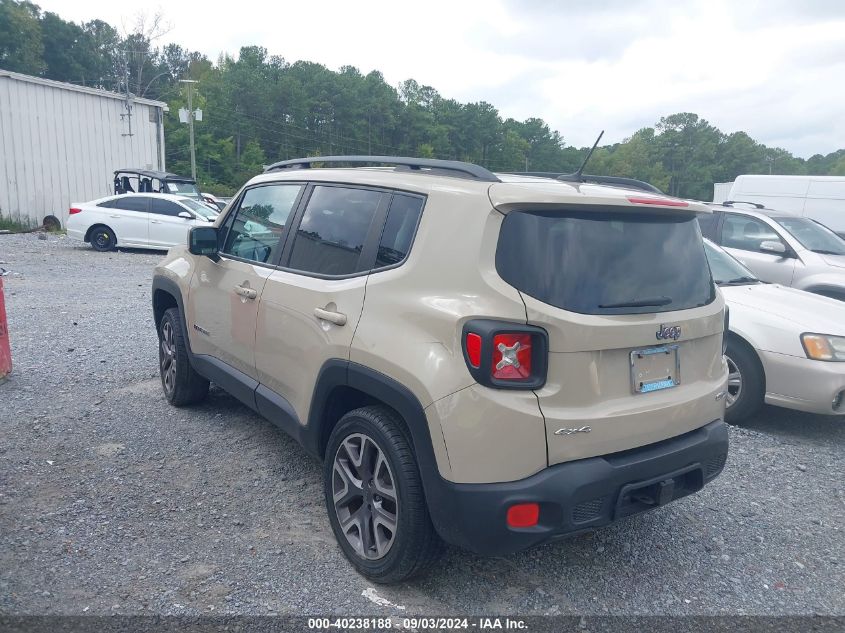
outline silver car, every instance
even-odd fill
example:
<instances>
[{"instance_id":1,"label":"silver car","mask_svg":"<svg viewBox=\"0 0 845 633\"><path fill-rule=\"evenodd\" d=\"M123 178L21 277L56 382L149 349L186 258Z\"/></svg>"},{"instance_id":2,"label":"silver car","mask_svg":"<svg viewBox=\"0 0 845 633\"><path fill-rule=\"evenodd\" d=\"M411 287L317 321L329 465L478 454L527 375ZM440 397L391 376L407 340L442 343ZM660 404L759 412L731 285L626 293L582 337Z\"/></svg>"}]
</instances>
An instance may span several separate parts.
<instances>
[{"instance_id":1,"label":"silver car","mask_svg":"<svg viewBox=\"0 0 845 633\"><path fill-rule=\"evenodd\" d=\"M730 309L730 332L727 338L726 358L729 370L726 404L726 421L739 421L754 414L762 403L808 412L832 415L845 415L845 303L776 284L761 283L751 272L723 250L705 240L705 250L713 277Z\"/></svg>"},{"instance_id":2,"label":"silver car","mask_svg":"<svg viewBox=\"0 0 845 633\"><path fill-rule=\"evenodd\" d=\"M784 285L845 301L845 241L831 230L814 220L786 212L772 210L753 203L727 202L713 207L713 216L698 216L703 235L723 248L747 267L761 280Z\"/></svg>"}]
</instances>

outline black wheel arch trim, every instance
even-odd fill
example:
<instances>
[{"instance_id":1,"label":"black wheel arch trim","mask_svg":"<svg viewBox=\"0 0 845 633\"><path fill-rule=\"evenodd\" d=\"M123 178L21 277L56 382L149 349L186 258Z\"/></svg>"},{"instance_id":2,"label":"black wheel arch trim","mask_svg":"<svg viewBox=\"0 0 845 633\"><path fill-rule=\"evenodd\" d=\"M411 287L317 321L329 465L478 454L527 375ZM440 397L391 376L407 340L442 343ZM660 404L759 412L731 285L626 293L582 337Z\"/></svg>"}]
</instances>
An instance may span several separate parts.
<instances>
[{"instance_id":1,"label":"black wheel arch trim","mask_svg":"<svg viewBox=\"0 0 845 633\"><path fill-rule=\"evenodd\" d=\"M338 387L350 387L395 410L405 423L420 472L426 502L434 527L443 539L450 542L461 542L460 528L452 521L456 510L453 506L453 497L449 492L449 487L454 485L440 475L424 409L418 399L408 388L389 376L360 364L340 359L333 359L326 362L319 373L309 412L308 430L305 447L310 452L323 459L321 441L323 431L322 426L327 423L326 409L332 390Z\"/></svg>"},{"instance_id":2,"label":"black wheel arch trim","mask_svg":"<svg viewBox=\"0 0 845 633\"><path fill-rule=\"evenodd\" d=\"M161 311L157 299L158 293L163 292L173 298L180 313L182 334L185 341L187 349L191 354L190 343L190 338L188 335L188 328L186 320L182 295L178 284L174 281L166 277L159 275L153 277L151 294L154 322L156 328L158 328L164 312L167 308Z\"/></svg>"},{"instance_id":3,"label":"black wheel arch trim","mask_svg":"<svg viewBox=\"0 0 845 633\"><path fill-rule=\"evenodd\" d=\"M431 466L438 473L426 416L421 403L409 389L389 376L358 363L341 359L331 359L326 362L319 372L312 398L307 427L309 431L307 441L311 444L306 446L310 452L322 457L327 436L322 426L330 423L327 414L331 391L339 387L348 387L364 394L396 411L404 421L417 456L421 471Z\"/></svg>"}]
</instances>

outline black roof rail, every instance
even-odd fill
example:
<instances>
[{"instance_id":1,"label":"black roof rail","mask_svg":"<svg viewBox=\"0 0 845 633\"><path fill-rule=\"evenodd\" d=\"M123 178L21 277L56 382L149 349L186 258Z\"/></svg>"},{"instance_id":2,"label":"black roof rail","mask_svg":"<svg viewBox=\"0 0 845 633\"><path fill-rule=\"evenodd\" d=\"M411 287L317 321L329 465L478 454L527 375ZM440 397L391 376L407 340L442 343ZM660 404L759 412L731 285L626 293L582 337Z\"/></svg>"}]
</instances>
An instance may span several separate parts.
<instances>
[{"instance_id":1,"label":"black roof rail","mask_svg":"<svg viewBox=\"0 0 845 633\"><path fill-rule=\"evenodd\" d=\"M485 168L474 164L459 161L406 157L351 155L347 156L320 156L294 159L277 162L266 167L264 173L278 170L289 169L310 169L313 163L346 163L395 165L406 167L413 171L430 170L435 172L439 171L452 172L449 174L487 182L501 182L497 176Z\"/></svg>"},{"instance_id":2,"label":"black roof rail","mask_svg":"<svg viewBox=\"0 0 845 633\"><path fill-rule=\"evenodd\" d=\"M725 207L732 207L736 204L745 204L750 205L758 209L763 209L767 208L762 204L748 201L724 201L720 204Z\"/></svg>"},{"instance_id":3,"label":"black roof rail","mask_svg":"<svg viewBox=\"0 0 845 633\"><path fill-rule=\"evenodd\" d=\"M578 182L598 184L603 184L634 189L656 194L665 195L664 192L655 186L647 182L631 178L608 176L581 174L579 179L575 174L570 174L555 172L508 172L514 175L541 177L550 178L566 182Z\"/></svg>"}]
</instances>

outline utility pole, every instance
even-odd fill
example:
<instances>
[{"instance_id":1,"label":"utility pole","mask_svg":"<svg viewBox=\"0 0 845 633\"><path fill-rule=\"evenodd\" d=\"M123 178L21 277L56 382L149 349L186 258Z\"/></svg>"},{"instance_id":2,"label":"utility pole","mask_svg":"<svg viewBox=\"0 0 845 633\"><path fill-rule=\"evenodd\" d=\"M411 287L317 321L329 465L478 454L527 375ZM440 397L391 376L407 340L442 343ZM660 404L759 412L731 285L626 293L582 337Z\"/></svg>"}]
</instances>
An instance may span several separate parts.
<instances>
[{"instance_id":1,"label":"utility pole","mask_svg":"<svg viewBox=\"0 0 845 633\"><path fill-rule=\"evenodd\" d=\"M196 114L192 106L192 102L193 84L198 82L195 80L184 79L179 82L187 85L187 98L188 106L186 116L189 127L191 166L191 173L192 179L196 180L196 159L195 152L194 129L194 122ZM180 121L183 113L180 110Z\"/></svg>"},{"instance_id":2,"label":"utility pole","mask_svg":"<svg viewBox=\"0 0 845 633\"><path fill-rule=\"evenodd\" d=\"M129 90L129 84L130 74L126 50L123 50L124 74L124 89L125 93L124 104L125 113L120 115L121 120L126 120L128 123L128 133L123 133L122 136L127 137L125 136L133 137L131 120L132 118L133 96Z\"/></svg>"}]
</instances>

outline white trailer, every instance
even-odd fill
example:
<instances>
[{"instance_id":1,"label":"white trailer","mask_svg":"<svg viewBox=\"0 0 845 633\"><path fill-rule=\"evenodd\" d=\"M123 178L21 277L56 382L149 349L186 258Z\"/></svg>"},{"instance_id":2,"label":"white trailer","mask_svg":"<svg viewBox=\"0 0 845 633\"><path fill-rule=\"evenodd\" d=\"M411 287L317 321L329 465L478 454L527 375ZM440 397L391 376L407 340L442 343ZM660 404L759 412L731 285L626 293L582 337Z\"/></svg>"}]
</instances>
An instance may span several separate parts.
<instances>
[{"instance_id":1,"label":"white trailer","mask_svg":"<svg viewBox=\"0 0 845 633\"><path fill-rule=\"evenodd\" d=\"M55 217L64 227L70 202L90 200L112 193L113 170L126 166L164 171L165 167L163 114L168 108L164 102L126 96L122 94L0 70L0 217L31 226L41 225L47 217Z\"/></svg>"},{"instance_id":2,"label":"white trailer","mask_svg":"<svg viewBox=\"0 0 845 633\"><path fill-rule=\"evenodd\" d=\"M729 200L730 191L734 183L732 182L718 182L713 184L714 190L712 203L720 203Z\"/></svg>"},{"instance_id":3,"label":"white trailer","mask_svg":"<svg viewBox=\"0 0 845 633\"><path fill-rule=\"evenodd\" d=\"M729 200L759 203L769 208L792 212L816 220L838 233L845 234L845 176L795 176L773 175L740 175L736 179L729 195Z\"/></svg>"}]
</instances>

